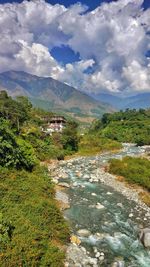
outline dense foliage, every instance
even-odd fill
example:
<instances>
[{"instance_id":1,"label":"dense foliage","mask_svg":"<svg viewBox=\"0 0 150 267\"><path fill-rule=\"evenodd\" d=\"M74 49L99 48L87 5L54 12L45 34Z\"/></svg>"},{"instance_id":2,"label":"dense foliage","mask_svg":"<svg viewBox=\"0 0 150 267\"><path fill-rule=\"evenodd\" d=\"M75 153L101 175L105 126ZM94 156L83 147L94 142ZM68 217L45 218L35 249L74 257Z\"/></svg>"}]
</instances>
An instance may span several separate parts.
<instances>
[{"instance_id":1,"label":"dense foliage","mask_svg":"<svg viewBox=\"0 0 150 267\"><path fill-rule=\"evenodd\" d=\"M126 111L122 111L111 114L107 113L103 115L102 119L94 122L91 128L91 132L96 133L94 132L99 132L101 137L105 137L114 140L121 142L129 142L136 143L139 145L150 144L150 110L145 110L141 109L138 111L134 109L132 110L127 109Z\"/></svg>"},{"instance_id":2,"label":"dense foliage","mask_svg":"<svg viewBox=\"0 0 150 267\"><path fill-rule=\"evenodd\" d=\"M64 266L64 252L63 247L69 236L69 229L54 199L54 188L46 169L40 166L39 160L44 160L52 158L64 157L68 152L67 142L71 150L71 154L76 148L73 141L70 143L69 135L67 138L67 130L70 126L66 127L65 147L61 135L51 137L41 131L41 127L44 123L43 117L49 117L53 114L38 110L33 108L28 99L24 97L20 97L15 100L8 96L3 90L0 94L0 184L0 261L0 266L9 266L13 267L20 266L43 266L60 267ZM72 136L72 140L76 139L76 134L75 127Z\"/></svg>"},{"instance_id":3,"label":"dense foliage","mask_svg":"<svg viewBox=\"0 0 150 267\"><path fill-rule=\"evenodd\" d=\"M110 160L110 166L109 171L114 174L121 176L122 176L130 183L135 183L140 185L144 187L150 191L150 161L147 159L137 158L127 157L126 157L121 160L115 159Z\"/></svg>"},{"instance_id":4,"label":"dense foliage","mask_svg":"<svg viewBox=\"0 0 150 267\"><path fill-rule=\"evenodd\" d=\"M52 136L43 133L41 129L51 117L53 113L33 108L29 100L25 97L19 97L15 100L8 96L5 91L0 91L0 134L1 142L0 152L3 157L4 164L0 163L2 166L6 164L12 167L17 167L17 168L22 166L28 169L32 169L36 162L35 157L38 159L43 161L48 159L53 158L63 159L65 155L70 154L76 152L78 148L77 123L69 119L63 133L57 133Z\"/></svg>"}]
</instances>

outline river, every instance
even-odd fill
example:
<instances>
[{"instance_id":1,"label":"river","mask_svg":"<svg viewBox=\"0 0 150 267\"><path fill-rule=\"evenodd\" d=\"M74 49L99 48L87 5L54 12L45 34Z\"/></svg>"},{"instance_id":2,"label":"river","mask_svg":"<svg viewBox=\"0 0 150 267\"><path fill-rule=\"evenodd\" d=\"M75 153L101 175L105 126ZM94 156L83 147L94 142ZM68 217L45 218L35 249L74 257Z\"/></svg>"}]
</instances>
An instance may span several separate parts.
<instances>
[{"instance_id":1,"label":"river","mask_svg":"<svg viewBox=\"0 0 150 267\"><path fill-rule=\"evenodd\" d=\"M80 246L73 244L68 247L66 267L90 267L105 266L122 267L150 267L150 252L144 248L142 244L139 240L139 228L150 227L150 218L146 207L139 204L138 201L134 201L135 196L132 198L131 192L128 196L128 190L119 188L118 184L114 185L115 179L113 182L113 186L111 186L111 176L104 172L104 167L110 158L120 158L127 155L137 156L144 152L143 148L137 147L130 145L124 145L124 149L116 154L108 153L91 157L83 157L66 161L60 162L57 168L57 174L59 174L59 183L66 183L70 186L66 190L69 200L70 208L64 211L64 217L68 220L72 230L72 234L79 238L81 242ZM65 176L61 179L61 174L65 172Z\"/></svg>"}]
</instances>

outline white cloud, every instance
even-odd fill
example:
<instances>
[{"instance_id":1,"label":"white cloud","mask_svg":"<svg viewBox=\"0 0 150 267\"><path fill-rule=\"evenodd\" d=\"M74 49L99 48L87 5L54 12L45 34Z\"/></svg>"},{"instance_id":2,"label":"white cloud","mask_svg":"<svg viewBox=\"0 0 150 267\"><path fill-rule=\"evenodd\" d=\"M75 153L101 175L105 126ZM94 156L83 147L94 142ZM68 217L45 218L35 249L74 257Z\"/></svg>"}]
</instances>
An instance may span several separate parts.
<instances>
[{"instance_id":1,"label":"white cloud","mask_svg":"<svg viewBox=\"0 0 150 267\"><path fill-rule=\"evenodd\" d=\"M85 91L93 91L97 92L105 90L115 93L122 92L145 91L150 90L150 82L149 61L145 55L150 48L150 38L148 34L150 30L150 9L144 11L141 7L143 0L120 0L109 3L104 3L93 11L85 13L86 7L79 4L67 8L58 4L54 6L45 2L44 0L38 0L34 1L24 1L20 4L17 3L0 5L0 72L5 71L10 69L27 71L42 76L51 76ZM82 61L62 66L51 56L50 51L54 46L69 45L75 52L79 52ZM86 71L89 67L94 69L92 73Z\"/></svg>"},{"instance_id":2,"label":"white cloud","mask_svg":"<svg viewBox=\"0 0 150 267\"><path fill-rule=\"evenodd\" d=\"M66 64L65 68L61 69L61 71L57 71L57 73L52 75L52 77L56 79L61 80L61 81L71 85L80 90L84 89L83 83L84 83L88 76L89 75L85 72L88 68L93 66L95 62L94 61L93 59L88 59L90 60L82 60L78 62L73 63L75 64L69 64L71 63Z\"/></svg>"},{"instance_id":3,"label":"white cloud","mask_svg":"<svg viewBox=\"0 0 150 267\"><path fill-rule=\"evenodd\" d=\"M140 62L133 60L131 63L128 67L124 67L123 70L123 76L129 81L130 85L133 89L133 90L136 89L137 91L141 91L143 89L149 88L150 84L150 65L146 66L148 67L142 66L138 63Z\"/></svg>"}]
</instances>

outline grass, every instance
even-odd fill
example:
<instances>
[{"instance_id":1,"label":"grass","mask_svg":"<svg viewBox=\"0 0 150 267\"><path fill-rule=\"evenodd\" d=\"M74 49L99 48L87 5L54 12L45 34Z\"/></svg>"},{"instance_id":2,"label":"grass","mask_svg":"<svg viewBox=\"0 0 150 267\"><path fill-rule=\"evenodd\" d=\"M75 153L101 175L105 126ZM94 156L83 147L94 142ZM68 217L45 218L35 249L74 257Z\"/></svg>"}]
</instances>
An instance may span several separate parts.
<instances>
[{"instance_id":1,"label":"grass","mask_svg":"<svg viewBox=\"0 0 150 267\"><path fill-rule=\"evenodd\" d=\"M141 193L140 194L141 199L148 205L150 206L150 162L149 160L144 158L139 158L125 157L121 160L115 159L111 159L110 161L109 172L118 176L124 177L124 180L128 182L129 184L133 184L141 186L146 190Z\"/></svg>"},{"instance_id":2,"label":"grass","mask_svg":"<svg viewBox=\"0 0 150 267\"><path fill-rule=\"evenodd\" d=\"M150 207L150 193L146 192L140 192L139 195L141 199L146 205Z\"/></svg>"},{"instance_id":3,"label":"grass","mask_svg":"<svg viewBox=\"0 0 150 267\"><path fill-rule=\"evenodd\" d=\"M58 208L55 200L54 199L54 188L52 183L45 168L38 167L31 173L24 171L9 170L2 168L0 170L1 175L0 186L0 209L4 219L11 226L12 232L11 236L8 241L1 244L0 249L0 261L2 267L16 267L16 265L22 267L39 267L37 266L45 267L49 266L54 267L60 267L64 266L64 258L65 256L63 247L69 239L69 228Z\"/></svg>"},{"instance_id":4,"label":"grass","mask_svg":"<svg viewBox=\"0 0 150 267\"><path fill-rule=\"evenodd\" d=\"M121 144L116 141L111 140L107 138L102 138L95 134L86 134L80 139L78 155L85 156L96 155L94 154L101 153L107 151L114 151L122 148Z\"/></svg>"}]
</instances>

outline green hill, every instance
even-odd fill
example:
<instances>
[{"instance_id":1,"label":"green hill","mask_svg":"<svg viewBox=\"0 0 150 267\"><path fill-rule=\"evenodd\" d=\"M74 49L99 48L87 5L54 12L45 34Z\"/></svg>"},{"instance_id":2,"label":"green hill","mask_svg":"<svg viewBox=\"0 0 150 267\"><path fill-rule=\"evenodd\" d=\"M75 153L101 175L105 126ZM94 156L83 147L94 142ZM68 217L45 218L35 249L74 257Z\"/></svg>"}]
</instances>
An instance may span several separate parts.
<instances>
[{"instance_id":1,"label":"green hill","mask_svg":"<svg viewBox=\"0 0 150 267\"><path fill-rule=\"evenodd\" d=\"M117 112L112 114L104 114L101 120L98 120L94 122L92 128L91 127L91 132L99 132L100 136L103 137L107 137L107 138L121 142L129 142L136 143L139 145L145 145L145 144L149 145L150 143L150 109L148 110L141 109L138 111L134 109L132 110L127 109L129 110Z\"/></svg>"}]
</instances>

